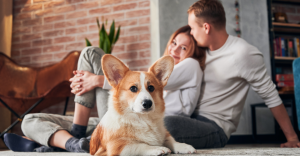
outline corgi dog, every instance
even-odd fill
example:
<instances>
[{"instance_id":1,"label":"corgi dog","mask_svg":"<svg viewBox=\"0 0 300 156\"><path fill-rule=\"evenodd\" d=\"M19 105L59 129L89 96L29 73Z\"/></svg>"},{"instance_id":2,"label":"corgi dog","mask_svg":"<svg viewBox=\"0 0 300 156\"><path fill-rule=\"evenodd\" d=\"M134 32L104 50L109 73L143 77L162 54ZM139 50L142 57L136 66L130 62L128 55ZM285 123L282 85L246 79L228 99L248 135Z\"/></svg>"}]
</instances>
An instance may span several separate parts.
<instances>
[{"instance_id":1,"label":"corgi dog","mask_svg":"<svg viewBox=\"0 0 300 156\"><path fill-rule=\"evenodd\" d=\"M130 71L128 67L121 61L112 55L107 54L102 57L102 68L105 76L112 88L110 92L108 103L108 110L97 126L92 135L90 143L90 155L164 155L172 152L177 153L195 153L196 151L192 146L184 143L176 142L166 129L164 125L164 115L165 105L163 97L163 89L166 84L168 79L172 72L174 67L174 59L170 56L165 56L156 61L149 69L148 72L144 72Z\"/></svg>"}]
</instances>

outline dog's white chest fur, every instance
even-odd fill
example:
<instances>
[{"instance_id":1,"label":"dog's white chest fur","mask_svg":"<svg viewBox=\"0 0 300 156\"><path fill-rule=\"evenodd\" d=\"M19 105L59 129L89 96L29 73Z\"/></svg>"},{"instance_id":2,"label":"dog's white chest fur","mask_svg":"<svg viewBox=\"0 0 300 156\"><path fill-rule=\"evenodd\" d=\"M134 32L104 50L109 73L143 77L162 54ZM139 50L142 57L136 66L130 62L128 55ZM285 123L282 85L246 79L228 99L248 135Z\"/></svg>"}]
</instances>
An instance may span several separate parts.
<instances>
[{"instance_id":1,"label":"dog's white chest fur","mask_svg":"<svg viewBox=\"0 0 300 156\"><path fill-rule=\"evenodd\" d=\"M166 132L163 121L163 117L160 119L155 121L151 119L147 116L142 116L142 117L135 114L127 115L120 115L115 111L113 109L109 109L107 113L105 114L100 123L101 126L113 133L121 128L129 128L131 132L132 135L133 133L135 137L138 141L148 143L146 144L160 146L163 144L165 138Z\"/></svg>"}]
</instances>

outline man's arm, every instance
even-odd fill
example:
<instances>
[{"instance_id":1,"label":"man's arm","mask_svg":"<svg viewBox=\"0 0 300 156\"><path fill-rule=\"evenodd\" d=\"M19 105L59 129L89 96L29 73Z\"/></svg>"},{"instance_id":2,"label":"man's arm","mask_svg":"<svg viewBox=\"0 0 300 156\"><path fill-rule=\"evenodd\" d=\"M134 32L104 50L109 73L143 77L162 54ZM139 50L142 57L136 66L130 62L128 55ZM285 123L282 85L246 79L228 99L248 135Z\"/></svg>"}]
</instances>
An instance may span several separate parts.
<instances>
[{"instance_id":1,"label":"man's arm","mask_svg":"<svg viewBox=\"0 0 300 156\"><path fill-rule=\"evenodd\" d=\"M287 140L287 142L282 144L281 143L281 147L300 147L300 143L298 139L298 137L294 130L289 117L286 110L284 105L282 104L279 105L275 107L269 109L271 110L271 111L276 120L279 124L284 133Z\"/></svg>"}]
</instances>

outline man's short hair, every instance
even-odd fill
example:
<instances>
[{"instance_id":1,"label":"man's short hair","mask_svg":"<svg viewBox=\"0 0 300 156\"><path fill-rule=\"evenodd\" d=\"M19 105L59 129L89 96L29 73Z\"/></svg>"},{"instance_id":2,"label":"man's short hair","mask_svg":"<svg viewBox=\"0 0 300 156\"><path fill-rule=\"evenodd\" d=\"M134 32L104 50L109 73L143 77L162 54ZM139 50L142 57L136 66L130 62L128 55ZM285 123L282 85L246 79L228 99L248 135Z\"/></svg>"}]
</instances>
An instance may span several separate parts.
<instances>
[{"instance_id":1,"label":"man's short hair","mask_svg":"<svg viewBox=\"0 0 300 156\"><path fill-rule=\"evenodd\" d=\"M212 25L215 29L220 30L226 27L226 20L224 8L219 0L199 0L189 7L188 11L186 12L190 13L194 12L194 14L197 18L196 22L201 26L204 23L208 23Z\"/></svg>"}]
</instances>

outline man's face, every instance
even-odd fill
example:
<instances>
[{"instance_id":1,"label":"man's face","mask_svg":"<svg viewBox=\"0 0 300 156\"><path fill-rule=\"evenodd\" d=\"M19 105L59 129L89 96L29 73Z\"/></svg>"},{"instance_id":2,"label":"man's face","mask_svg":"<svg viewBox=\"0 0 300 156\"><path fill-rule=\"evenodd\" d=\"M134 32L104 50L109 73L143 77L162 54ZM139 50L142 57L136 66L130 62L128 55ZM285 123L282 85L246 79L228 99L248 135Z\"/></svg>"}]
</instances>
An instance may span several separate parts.
<instances>
[{"instance_id":1,"label":"man's face","mask_svg":"<svg viewBox=\"0 0 300 156\"><path fill-rule=\"evenodd\" d=\"M203 47L207 47L206 40L207 42L207 33L206 35L205 30L203 26L199 26L199 25L196 21L196 15L195 17L194 12L190 12L192 13L189 13L188 20L188 24L191 28L191 36L192 34L194 38L197 42L197 45Z\"/></svg>"}]
</instances>

